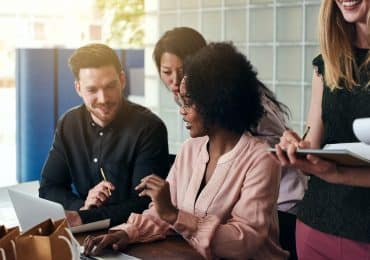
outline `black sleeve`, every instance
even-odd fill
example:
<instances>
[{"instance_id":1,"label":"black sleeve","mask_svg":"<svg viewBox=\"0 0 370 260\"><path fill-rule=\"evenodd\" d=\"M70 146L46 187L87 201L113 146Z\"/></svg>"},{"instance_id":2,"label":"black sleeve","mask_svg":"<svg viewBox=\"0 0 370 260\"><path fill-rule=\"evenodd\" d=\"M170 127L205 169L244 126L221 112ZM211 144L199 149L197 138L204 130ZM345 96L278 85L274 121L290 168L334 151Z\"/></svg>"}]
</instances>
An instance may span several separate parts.
<instances>
[{"instance_id":1,"label":"black sleeve","mask_svg":"<svg viewBox=\"0 0 370 260\"><path fill-rule=\"evenodd\" d=\"M90 209L89 210L79 211L80 216L83 222L86 223L102 219L109 218L111 219L111 226L117 225L123 222L125 222L132 212L140 213L147 208L150 201L149 197L140 198L134 189L140 182L142 178L153 173L163 178L166 178L169 169L168 158L168 150L167 131L165 126L162 121L157 121L158 123L149 125L139 136L137 152L132 175L132 180L130 194L130 198L127 200L115 205L108 205L103 207Z\"/></svg>"},{"instance_id":2,"label":"black sleeve","mask_svg":"<svg viewBox=\"0 0 370 260\"><path fill-rule=\"evenodd\" d=\"M40 184L39 193L39 197L47 199L53 201L61 203L66 209L77 210L84 205L84 200L80 199L77 195L73 193L72 188L72 181L70 176L70 172L66 158L65 153L65 148L62 136L63 130L63 117L58 123L54 136L53 144L50 150L42 170Z\"/></svg>"}]
</instances>

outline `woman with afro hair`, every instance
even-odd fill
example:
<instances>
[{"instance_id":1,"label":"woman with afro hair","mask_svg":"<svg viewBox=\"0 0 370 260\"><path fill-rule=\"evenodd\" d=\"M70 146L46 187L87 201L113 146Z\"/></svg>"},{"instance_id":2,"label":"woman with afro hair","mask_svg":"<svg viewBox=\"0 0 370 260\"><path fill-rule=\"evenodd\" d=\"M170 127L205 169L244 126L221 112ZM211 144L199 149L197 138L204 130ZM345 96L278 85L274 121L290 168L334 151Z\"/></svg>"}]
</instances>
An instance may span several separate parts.
<instances>
[{"instance_id":1,"label":"woman with afro hair","mask_svg":"<svg viewBox=\"0 0 370 260\"><path fill-rule=\"evenodd\" d=\"M132 213L127 222L111 229L113 232L95 237L89 235L84 242L85 254L98 255L104 247L110 247L116 250L122 250L129 244L163 239L172 234L179 234L206 259L287 259L288 253L280 248L278 240L278 223L276 205L278 195L281 168L267 152L268 145L249 133L258 123L263 114L259 82L250 62L229 43L211 43L189 58L185 60L184 69L185 77L180 86L178 100L180 104L180 113L192 137L182 145L166 181L155 175L146 176L136 188L141 196L149 196L152 201L148 209L141 214Z\"/></svg>"}]
</instances>

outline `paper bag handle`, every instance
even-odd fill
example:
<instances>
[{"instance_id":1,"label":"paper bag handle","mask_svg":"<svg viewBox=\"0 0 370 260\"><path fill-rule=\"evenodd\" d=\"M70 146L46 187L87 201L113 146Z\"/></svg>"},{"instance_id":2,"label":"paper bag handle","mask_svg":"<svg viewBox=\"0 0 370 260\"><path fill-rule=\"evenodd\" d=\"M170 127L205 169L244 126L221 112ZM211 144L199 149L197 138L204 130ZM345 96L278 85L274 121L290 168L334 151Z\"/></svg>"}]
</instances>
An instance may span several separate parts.
<instances>
[{"instance_id":1,"label":"paper bag handle","mask_svg":"<svg viewBox=\"0 0 370 260\"><path fill-rule=\"evenodd\" d=\"M5 250L2 248L0 248L1 258L1 259L6 260Z\"/></svg>"},{"instance_id":2,"label":"paper bag handle","mask_svg":"<svg viewBox=\"0 0 370 260\"><path fill-rule=\"evenodd\" d=\"M69 235L70 239L70 240L65 236L59 235L58 238L66 242L71 252L72 260L78 260L80 259L79 252L80 254L79 246L77 248L78 251L76 256L75 252L76 253L74 249L73 251L73 243L77 245L79 245L79 242L77 241L71 232L68 228L65 228L66 233Z\"/></svg>"},{"instance_id":3,"label":"paper bag handle","mask_svg":"<svg viewBox=\"0 0 370 260\"><path fill-rule=\"evenodd\" d=\"M10 242L12 246L13 251L15 259L17 259L16 252L15 244L14 240L10 240ZM3 260L6 260L6 256L5 251L3 248L0 248L0 252Z\"/></svg>"}]
</instances>

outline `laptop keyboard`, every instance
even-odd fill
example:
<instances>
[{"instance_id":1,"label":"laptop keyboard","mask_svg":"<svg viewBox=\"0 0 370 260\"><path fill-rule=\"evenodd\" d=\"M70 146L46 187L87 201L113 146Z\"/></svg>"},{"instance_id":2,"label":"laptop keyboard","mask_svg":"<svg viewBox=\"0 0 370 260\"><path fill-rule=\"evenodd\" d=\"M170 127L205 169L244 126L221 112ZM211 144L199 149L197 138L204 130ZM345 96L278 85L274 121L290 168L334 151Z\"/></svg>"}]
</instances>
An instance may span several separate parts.
<instances>
[{"instance_id":1,"label":"laptop keyboard","mask_svg":"<svg viewBox=\"0 0 370 260\"><path fill-rule=\"evenodd\" d=\"M80 253L80 260L99 260L97 258L90 256L86 256L82 253Z\"/></svg>"}]
</instances>

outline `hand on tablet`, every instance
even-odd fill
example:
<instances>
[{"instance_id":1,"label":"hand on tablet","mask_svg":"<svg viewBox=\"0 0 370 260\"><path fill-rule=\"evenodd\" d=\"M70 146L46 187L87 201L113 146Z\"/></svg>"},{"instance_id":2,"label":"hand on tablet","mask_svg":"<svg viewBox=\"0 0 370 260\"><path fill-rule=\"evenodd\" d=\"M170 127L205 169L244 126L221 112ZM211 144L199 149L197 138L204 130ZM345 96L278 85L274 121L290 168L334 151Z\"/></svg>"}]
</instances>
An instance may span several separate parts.
<instances>
[{"instance_id":1,"label":"hand on tablet","mask_svg":"<svg viewBox=\"0 0 370 260\"><path fill-rule=\"evenodd\" d=\"M296 155L296 152L297 148L310 148L310 143L307 141L301 139L297 133L291 130L286 130L280 138L280 142L279 143L275 145L276 150L276 154L274 156L275 159L279 161L279 163L283 166L294 165L298 159ZM306 135L307 131L305 134Z\"/></svg>"},{"instance_id":2,"label":"hand on tablet","mask_svg":"<svg viewBox=\"0 0 370 260\"><path fill-rule=\"evenodd\" d=\"M338 170L336 164L330 161L321 159L319 157L309 154L304 157L298 157L296 153L298 148L303 149L307 149L312 148L309 141L302 140L297 133L290 130L286 130L283 134L280 139L280 143L275 145L276 151L277 152L271 155L283 166L291 166L301 170L306 173L312 174L329 182L333 182L337 180L338 174Z\"/></svg>"}]
</instances>

